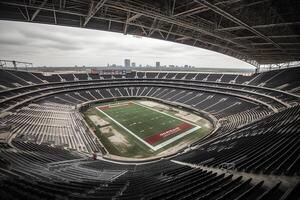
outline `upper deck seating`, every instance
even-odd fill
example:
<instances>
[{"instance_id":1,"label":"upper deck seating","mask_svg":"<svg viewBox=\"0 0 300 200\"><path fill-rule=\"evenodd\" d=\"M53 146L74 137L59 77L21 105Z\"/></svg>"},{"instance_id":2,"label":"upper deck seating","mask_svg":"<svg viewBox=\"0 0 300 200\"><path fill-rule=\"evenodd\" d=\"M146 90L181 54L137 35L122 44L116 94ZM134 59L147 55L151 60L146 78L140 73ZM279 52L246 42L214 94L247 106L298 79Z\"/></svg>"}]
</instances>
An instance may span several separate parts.
<instances>
[{"instance_id":1,"label":"upper deck seating","mask_svg":"<svg viewBox=\"0 0 300 200\"><path fill-rule=\"evenodd\" d=\"M225 163L230 163L234 164L235 168L239 170L244 170L248 172L257 172L281 174L283 173L291 176L295 174L299 175L300 164L299 131L300 126L299 122L300 116L300 106L296 106L269 116L261 120L232 132L228 135L219 138L195 151L183 156L179 159L185 161L209 166L218 167Z\"/></svg>"}]
</instances>

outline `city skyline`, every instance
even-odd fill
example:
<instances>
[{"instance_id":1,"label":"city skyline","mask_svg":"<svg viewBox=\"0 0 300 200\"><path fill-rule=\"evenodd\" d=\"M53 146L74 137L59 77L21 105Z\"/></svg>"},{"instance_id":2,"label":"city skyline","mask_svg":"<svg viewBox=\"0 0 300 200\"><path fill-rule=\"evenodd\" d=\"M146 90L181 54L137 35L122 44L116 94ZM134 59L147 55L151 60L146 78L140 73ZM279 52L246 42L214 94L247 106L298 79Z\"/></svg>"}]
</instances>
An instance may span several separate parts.
<instances>
[{"instance_id":1,"label":"city skyline","mask_svg":"<svg viewBox=\"0 0 300 200\"><path fill-rule=\"evenodd\" d=\"M153 67L158 68L162 67L169 68L195 68L195 66L190 65L186 64L182 65L166 64L161 65L160 61L155 61L155 63L149 63L145 65L143 65L139 63L137 63L128 58L126 58L125 57L124 62L123 66L122 64L113 63L109 63L105 66L110 67L121 67L132 68L149 67Z\"/></svg>"},{"instance_id":2,"label":"city skyline","mask_svg":"<svg viewBox=\"0 0 300 200\"><path fill-rule=\"evenodd\" d=\"M109 63L121 64L125 58L132 60L138 65L155 64L157 60L163 65L174 65L180 66L189 65L204 68L208 67L213 68L254 68L252 65L231 57L218 53L177 43L142 37L135 37L131 35L125 35L116 33L76 28L39 24L0 21L0 25L6 29L0 29L0 43L1 47L0 52L2 59L31 62L36 66L87 66L105 66Z\"/></svg>"}]
</instances>

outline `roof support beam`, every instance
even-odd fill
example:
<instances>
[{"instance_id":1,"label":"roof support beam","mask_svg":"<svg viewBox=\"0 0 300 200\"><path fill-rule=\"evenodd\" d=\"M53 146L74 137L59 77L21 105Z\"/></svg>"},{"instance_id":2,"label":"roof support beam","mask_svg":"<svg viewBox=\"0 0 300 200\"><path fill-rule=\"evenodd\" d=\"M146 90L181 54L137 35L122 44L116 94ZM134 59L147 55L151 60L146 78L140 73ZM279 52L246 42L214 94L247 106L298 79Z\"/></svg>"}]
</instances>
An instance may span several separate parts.
<instances>
[{"instance_id":1,"label":"roof support beam","mask_svg":"<svg viewBox=\"0 0 300 200\"><path fill-rule=\"evenodd\" d=\"M204 7L195 7L197 8L193 8L189 10L184 11L180 13L178 13L172 16L177 17L183 15L185 15L195 11L197 11L203 8Z\"/></svg>"},{"instance_id":2,"label":"roof support beam","mask_svg":"<svg viewBox=\"0 0 300 200\"><path fill-rule=\"evenodd\" d=\"M57 24L57 18L54 5L53 6L53 11L54 23Z\"/></svg>"},{"instance_id":3,"label":"roof support beam","mask_svg":"<svg viewBox=\"0 0 300 200\"><path fill-rule=\"evenodd\" d=\"M267 36L270 38L295 38L299 37L300 39L300 35L277 35L277 36L275 35L273 36ZM255 39L260 37L258 36L241 36L233 38L237 40L250 39Z\"/></svg>"},{"instance_id":4,"label":"roof support beam","mask_svg":"<svg viewBox=\"0 0 300 200\"><path fill-rule=\"evenodd\" d=\"M213 11L224 17L237 24L244 27L251 32L263 39L271 43L276 47L279 49L282 49L279 45L269 38L253 28L247 24L236 17L229 13L217 6L213 4L212 4L206 0L193 0L196 2L204 5Z\"/></svg>"},{"instance_id":5,"label":"roof support beam","mask_svg":"<svg viewBox=\"0 0 300 200\"><path fill-rule=\"evenodd\" d=\"M155 28L157 25L156 26L157 22L157 18L154 18L153 22L149 31L148 36L150 36L155 32Z\"/></svg>"},{"instance_id":6,"label":"roof support beam","mask_svg":"<svg viewBox=\"0 0 300 200\"><path fill-rule=\"evenodd\" d=\"M128 12L127 15L127 19L124 24L124 28L123 33L125 36L127 34L128 20L130 16L130 12Z\"/></svg>"},{"instance_id":7,"label":"roof support beam","mask_svg":"<svg viewBox=\"0 0 300 200\"><path fill-rule=\"evenodd\" d=\"M111 20L109 20L108 29L110 32L111 28Z\"/></svg>"},{"instance_id":8,"label":"roof support beam","mask_svg":"<svg viewBox=\"0 0 300 200\"><path fill-rule=\"evenodd\" d=\"M295 25L299 25L300 23L300 22L284 22L282 23L272 24L256 25L251 27L254 28L268 28L279 27L286 26ZM232 31L244 29L246 28L242 26L236 26L234 27L228 27L216 29L218 31Z\"/></svg>"},{"instance_id":9,"label":"roof support beam","mask_svg":"<svg viewBox=\"0 0 300 200\"><path fill-rule=\"evenodd\" d=\"M166 41L168 39L174 25L175 24L171 24L171 26L169 30L165 39Z\"/></svg>"},{"instance_id":10,"label":"roof support beam","mask_svg":"<svg viewBox=\"0 0 300 200\"><path fill-rule=\"evenodd\" d=\"M66 0L60 0L59 5L59 7L60 9L65 8L66 4Z\"/></svg>"},{"instance_id":11,"label":"roof support beam","mask_svg":"<svg viewBox=\"0 0 300 200\"><path fill-rule=\"evenodd\" d=\"M183 11L174 15L175 16L189 16L199 13L203 12L208 10L208 8L202 5L199 6L194 8L192 8L189 10ZM228 0L218 0L220 1L216 1L215 5L218 5L227 4L227 5L235 2L236 1Z\"/></svg>"},{"instance_id":12,"label":"roof support beam","mask_svg":"<svg viewBox=\"0 0 300 200\"><path fill-rule=\"evenodd\" d=\"M100 0L100 2L99 0L95 6L95 2L93 0L91 3L90 9L83 25L85 27L93 16L97 13L100 8L108 1L106 0Z\"/></svg>"},{"instance_id":13,"label":"roof support beam","mask_svg":"<svg viewBox=\"0 0 300 200\"><path fill-rule=\"evenodd\" d=\"M183 37L176 38L175 41L181 41L186 40L191 38L187 36L183 36Z\"/></svg>"},{"instance_id":14,"label":"roof support beam","mask_svg":"<svg viewBox=\"0 0 300 200\"><path fill-rule=\"evenodd\" d=\"M213 37L215 37L220 40L226 41L237 45L238 46L245 48L251 48L251 47L239 42L233 40L230 36L223 34L222 35L217 33L209 27L206 27L208 26L202 24L198 24L196 25L189 21L189 22L176 19L177 18L167 16L157 12L152 12L148 10L142 9L138 9L135 7L133 7L128 4L123 4L118 2L112 1L111 1L107 4L104 6L108 7L134 13L141 13L143 16L161 21L176 25L177 26L203 33L204 34L209 35Z\"/></svg>"},{"instance_id":15,"label":"roof support beam","mask_svg":"<svg viewBox=\"0 0 300 200\"><path fill-rule=\"evenodd\" d=\"M284 42L280 43L277 44L281 45L289 45L293 46L296 45L300 45L300 43L298 42L291 42L293 43L289 42ZM271 43L251 43L252 45L257 46L271 45Z\"/></svg>"},{"instance_id":16,"label":"roof support beam","mask_svg":"<svg viewBox=\"0 0 300 200\"><path fill-rule=\"evenodd\" d=\"M25 10L27 15L24 14L21 8L18 8L18 9L26 21L29 21L30 20L30 16L29 18L27 7L25 7Z\"/></svg>"},{"instance_id":17,"label":"roof support beam","mask_svg":"<svg viewBox=\"0 0 300 200\"><path fill-rule=\"evenodd\" d=\"M31 18L30 21L33 21L35 18L39 13L42 7L43 8L45 6L48 0L44 0L39 7L34 13Z\"/></svg>"},{"instance_id":18,"label":"roof support beam","mask_svg":"<svg viewBox=\"0 0 300 200\"><path fill-rule=\"evenodd\" d=\"M143 33L140 34L147 36L146 35L148 34L145 29L141 23L137 21L136 24L137 27L141 28L141 29Z\"/></svg>"},{"instance_id":19,"label":"roof support beam","mask_svg":"<svg viewBox=\"0 0 300 200\"><path fill-rule=\"evenodd\" d=\"M173 0L172 8L171 13L172 17L174 15L174 11L176 2L176 0Z\"/></svg>"},{"instance_id":20,"label":"roof support beam","mask_svg":"<svg viewBox=\"0 0 300 200\"><path fill-rule=\"evenodd\" d=\"M127 17L126 23L129 23L137 19L143 15L139 13L138 13L134 15L128 18Z\"/></svg>"},{"instance_id":21,"label":"roof support beam","mask_svg":"<svg viewBox=\"0 0 300 200\"><path fill-rule=\"evenodd\" d=\"M124 29L124 35L128 34L127 33L127 28L129 23L135 20L141 16L143 15L139 14L139 13L134 15L130 17L131 13L130 15L130 12L127 13L127 18L125 22Z\"/></svg>"},{"instance_id":22,"label":"roof support beam","mask_svg":"<svg viewBox=\"0 0 300 200\"><path fill-rule=\"evenodd\" d=\"M162 32L158 30L158 33L161 35L162 39L165 39L165 37Z\"/></svg>"}]
</instances>

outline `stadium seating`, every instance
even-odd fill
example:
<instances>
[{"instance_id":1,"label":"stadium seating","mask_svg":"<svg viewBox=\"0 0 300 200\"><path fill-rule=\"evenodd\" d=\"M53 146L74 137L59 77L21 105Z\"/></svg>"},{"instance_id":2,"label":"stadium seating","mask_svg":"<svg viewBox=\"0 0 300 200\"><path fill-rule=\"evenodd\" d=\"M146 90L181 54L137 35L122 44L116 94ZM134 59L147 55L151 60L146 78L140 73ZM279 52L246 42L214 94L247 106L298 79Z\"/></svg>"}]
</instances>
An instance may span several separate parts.
<instances>
[{"instance_id":1,"label":"stadium seating","mask_svg":"<svg viewBox=\"0 0 300 200\"><path fill-rule=\"evenodd\" d=\"M132 71L123 77L119 75L103 75L87 73L76 73L42 74L44 73L0 69L0 99L1 123L8 125L11 130L6 142L0 143L0 196L5 199L276 199L295 199L299 198L300 152L299 134L300 102L300 84L299 80L300 67L253 74L234 74L186 72L152 72ZM215 131L210 135L193 143L187 152L181 151L172 157L143 163L130 162L120 163L106 159L92 160L88 157L95 151L100 155L105 153L99 140L88 128L77 107L98 101L111 100L121 98L146 98L182 106L204 113L215 122ZM268 176L275 177L276 182L269 183ZM281 182L281 176L287 180Z\"/></svg>"},{"instance_id":2,"label":"stadium seating","mask_svg":"<svg viewBox=\"0 0 300 200\"><path fill-rule=\"evenodd\" d=\"M299 122L300 112L300 106L293 107L267 117L261 120L236 130L230 134L219 138L212 142L203 146L198 150L182 156L182 158L177 158L183 161L195 163L201 165L217 167L221 167L223 163L232 163L237 170L241 170L249 172L256 172L281 174L290 175L300 175L300 162L299 157L300 153L299 134L300 126Z\"/></svg>"},{"instance_id":3,"label":"stadium seating","mask_svg":"<svg viewBox=\"0 0 300 200\"><path fill-rule=\"evenodd\" d=\"M69 106L63 106L59 104L55 104L47 103L49 104L38 105L32 104L28 107L24 107L17 112L11 115L7 119L7 124L11 124L14 126L14 130L11 132L18 138L22 138L22 140L26 140L33 141L38 144L46 143L64 147L74 150L88 152L93 152L100 151L100 146L99 142L96 137L90 134L88 130L87 125L82 121L84 121L80 114Z\"/></svg>"}]
</instances>

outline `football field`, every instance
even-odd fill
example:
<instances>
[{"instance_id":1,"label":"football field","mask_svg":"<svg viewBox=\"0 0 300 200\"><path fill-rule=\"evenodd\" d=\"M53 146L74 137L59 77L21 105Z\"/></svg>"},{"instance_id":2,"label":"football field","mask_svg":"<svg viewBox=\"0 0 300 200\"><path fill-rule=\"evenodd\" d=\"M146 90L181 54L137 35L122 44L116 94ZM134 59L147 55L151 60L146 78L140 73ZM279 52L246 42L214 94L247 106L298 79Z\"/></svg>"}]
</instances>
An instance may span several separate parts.
<instances>
[{"instance_id":1,"label":"football field","mask_svg":"<svg viewBox=\"0 0 300 200\"><path fill-rule=\"evenodd\" d=\"M128 101L130 102L122 102L113 104L103 105L95 108L107 117L117 125L129 133L150 148L155 151L180 139L187 135L196 131L201 128L200 126L187 121L168 114L147 106L134 102Z\"/></svg>"}]
</instances>

